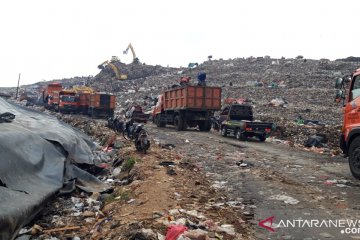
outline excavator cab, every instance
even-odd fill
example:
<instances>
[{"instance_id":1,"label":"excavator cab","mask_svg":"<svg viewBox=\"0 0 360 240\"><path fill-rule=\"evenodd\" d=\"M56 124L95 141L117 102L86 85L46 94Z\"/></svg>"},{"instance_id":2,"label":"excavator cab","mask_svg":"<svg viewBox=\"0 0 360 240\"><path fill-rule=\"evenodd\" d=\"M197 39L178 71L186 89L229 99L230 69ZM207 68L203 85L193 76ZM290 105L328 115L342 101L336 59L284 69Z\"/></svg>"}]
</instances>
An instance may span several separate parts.
<instances>
[{"instance_id":1,"label":"excavator cab","mask_svg":"<svg viewBox=\"0 0 360 240\"><path fill-rule=\"evenodd\" d=\"M110 61L112 62L116 62L121 60L116 56L112 56Z\"/></svg>"}]
</instances>

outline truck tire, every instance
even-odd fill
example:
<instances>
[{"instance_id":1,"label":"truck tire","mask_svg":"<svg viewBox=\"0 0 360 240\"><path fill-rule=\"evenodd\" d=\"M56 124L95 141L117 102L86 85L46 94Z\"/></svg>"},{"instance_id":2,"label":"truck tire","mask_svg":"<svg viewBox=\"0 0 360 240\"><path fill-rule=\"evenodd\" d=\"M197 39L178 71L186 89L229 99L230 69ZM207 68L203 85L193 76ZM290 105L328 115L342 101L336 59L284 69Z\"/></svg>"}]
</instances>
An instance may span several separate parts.
<instances>
[{"instance_id":1,"label":"truck tire","mask_svg":"<svg viewBox=\"0 0 360 240\"><path fill-rule=\"evenodd\" d=\"M225 126L221 127L221 135L224 137L228 136L227 135L227 128L228 127Z\"/></svg>"},{"instance_id":2,"label":"truck tire","mask_svg":"<svg viewBox=\"0 0 360 240\"><path fill-rule=\"evenodd\" d=\"M174 119L174 125L177 131L181 131L183 130L184 122L183 124L183 119L180 115L176 115Z\"/></svg>"},{"instance_id":3,"label":"truck tire","mask_svg":"<svg viewBox=\"0 0 360 240\"><path fill-rule=\"evenodd\" d=\"M157 127L161 127L160 124L160 116L158 115L157 114L154 121Z\"/></svg>"},{"instance_id":4,"label":"truck tire","mask_svg":"<svg viewBox=\"0 0 360 240\"><path fill-rule=\"evenodd\" d=\"M360 179L360 137L358 136L351 142L349 150L349 162L350 170L352 174L356 179Z\"/></svg>"},{"instance_id":5,"label":"truck tire","mask_svg":"<svg viewBox=\"0 0 360 240\"><path fill-rule=\"evenodd\" d=\"M235 133L235 136L237 140L245 141L246 140L246 136L244 135L240 129L237 129Z\"/></svg>"},{"instance_id":6,"label":"truck tire","mask_svg":"<svg viewBox=\"0 0 360 240\"><path fill-rule=\"evenodd\" d=\"M157 128L158 127L165 127L166 125L166 123L161 121L161 117L160 114L156 116L156 120L155 120Z\"/></svg>"},{"instance_id":7,"label":"truck tire","mask_svg":"<svg viewBox=\"0 0 360 240\"><path fill-rule=\"evenodd\" d=\"M210 131L211 127L211 123L208 121L201 121L200 123L199 121L198 127L199 125L199 129L200 131L204 131L206 132Z\"/></svg>"},{"instance_id":8,"label":"truck tire","mask_svg":"<svg viewBox=\"0 0 360 240\"><path fill-rule=\"evenodd\" d=\"M265 142L266 138L266 136L260 136L258 137L260 142Z\"/></svg>"}]
</instances>

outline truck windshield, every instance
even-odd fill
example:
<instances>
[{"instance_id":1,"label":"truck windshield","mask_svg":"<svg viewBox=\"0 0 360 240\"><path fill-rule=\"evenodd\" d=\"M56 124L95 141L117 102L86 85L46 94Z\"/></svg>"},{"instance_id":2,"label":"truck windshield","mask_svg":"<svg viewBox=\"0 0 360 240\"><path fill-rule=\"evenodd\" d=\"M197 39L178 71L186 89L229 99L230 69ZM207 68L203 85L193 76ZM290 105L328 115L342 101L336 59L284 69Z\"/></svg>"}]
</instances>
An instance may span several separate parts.
<instances>
[{"instance_id":1,"label":"truck windshield","mask_svg":"<svg viewBox=\"0 0 360 240\"><path fill-rule=\"evenodd\" d=\"M353 87L351 93L351 100L352 100L360 96L360 75L359 75L355 77L353 81L354 81L353 83Z\"/></svg>"},{"instance_id":2,"label":"truck windshield","mask_svg":"<svg viewBox=\"0 0 360 240\"><path fill-rule=\"evenodd\" d=\"M66 102L75 102L75 96L61 96L61 101Z\"/></svg>"}]
</instances>

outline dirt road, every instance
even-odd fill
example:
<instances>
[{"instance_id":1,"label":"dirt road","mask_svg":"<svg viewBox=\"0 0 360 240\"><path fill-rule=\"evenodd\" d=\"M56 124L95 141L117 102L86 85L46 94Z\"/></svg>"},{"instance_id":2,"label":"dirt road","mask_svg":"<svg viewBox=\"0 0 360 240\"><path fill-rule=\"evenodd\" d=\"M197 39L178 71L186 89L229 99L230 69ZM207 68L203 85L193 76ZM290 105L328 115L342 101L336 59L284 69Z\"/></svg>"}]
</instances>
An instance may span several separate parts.
<instances>
[{"instance_id":1,"label":"dirt road","mask_svg":"<svg viewBox=\"0 0 360 240\"><path fill-rule=\"evenodd\" d=\"M331 157L326 155L303 151L283 145L268 142L262 143L252 140L242 142L230 137L224 138L216 132L205 133L194 130L178 132L171 127L164 128L160 131L153 124L148 124L147 128L152 136L157 141L176 145L176 150L203 169L208 177L213 181L215 187L226 189L231 198L244 204L243 214L253 225L256 239L360 239L360 234L356 233L348 234L344 231L355 231L358 226L353 229L348 229L348 221L359 219L360 211L360 206L357 202L360 197L360 183L350 176L347 160L340 157ZM260 221L274 216L272 226L274 233L258 225ZM332 220L333 225L329 225L329 220ZM243 165L239 166L242 160Z\"/></svg>"}]
</instances>

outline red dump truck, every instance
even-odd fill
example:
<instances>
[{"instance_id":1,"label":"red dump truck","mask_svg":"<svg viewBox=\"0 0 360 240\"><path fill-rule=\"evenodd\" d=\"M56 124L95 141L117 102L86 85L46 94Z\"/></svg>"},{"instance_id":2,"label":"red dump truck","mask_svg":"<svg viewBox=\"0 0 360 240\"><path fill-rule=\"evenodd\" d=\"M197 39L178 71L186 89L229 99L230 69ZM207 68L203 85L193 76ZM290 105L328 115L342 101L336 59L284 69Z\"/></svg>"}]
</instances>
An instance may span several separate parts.
<instances>
[{"instance_id":1,"label":"red dump truck","mask_svg":"<svg viewBox=\"0 0 360 240\"><path fill-rule=\"evenodd\" d=\"M164 127L167 125L165 124L174 125L178 131L184 130L188 127L194 127L198 126L200 131L210 131L211 127L211 119L214 115L214 111L217 111L221 109L221 87L197 86L184 86L166 90L163 94L159 96L158 101L153 111L152 115L154 123L159 127Z\"/></svg>"},{"instance_id":2,"label":"red dump truck","mask_svg":"<svg viewBox=\"0 0 360 240\"><path fill-rule=\"evenodd\" d=\"M86 114L88 113L88 109L90 101L90 97L91 93L79 93L79 113Z\"/></svg>"}]
</instances>

